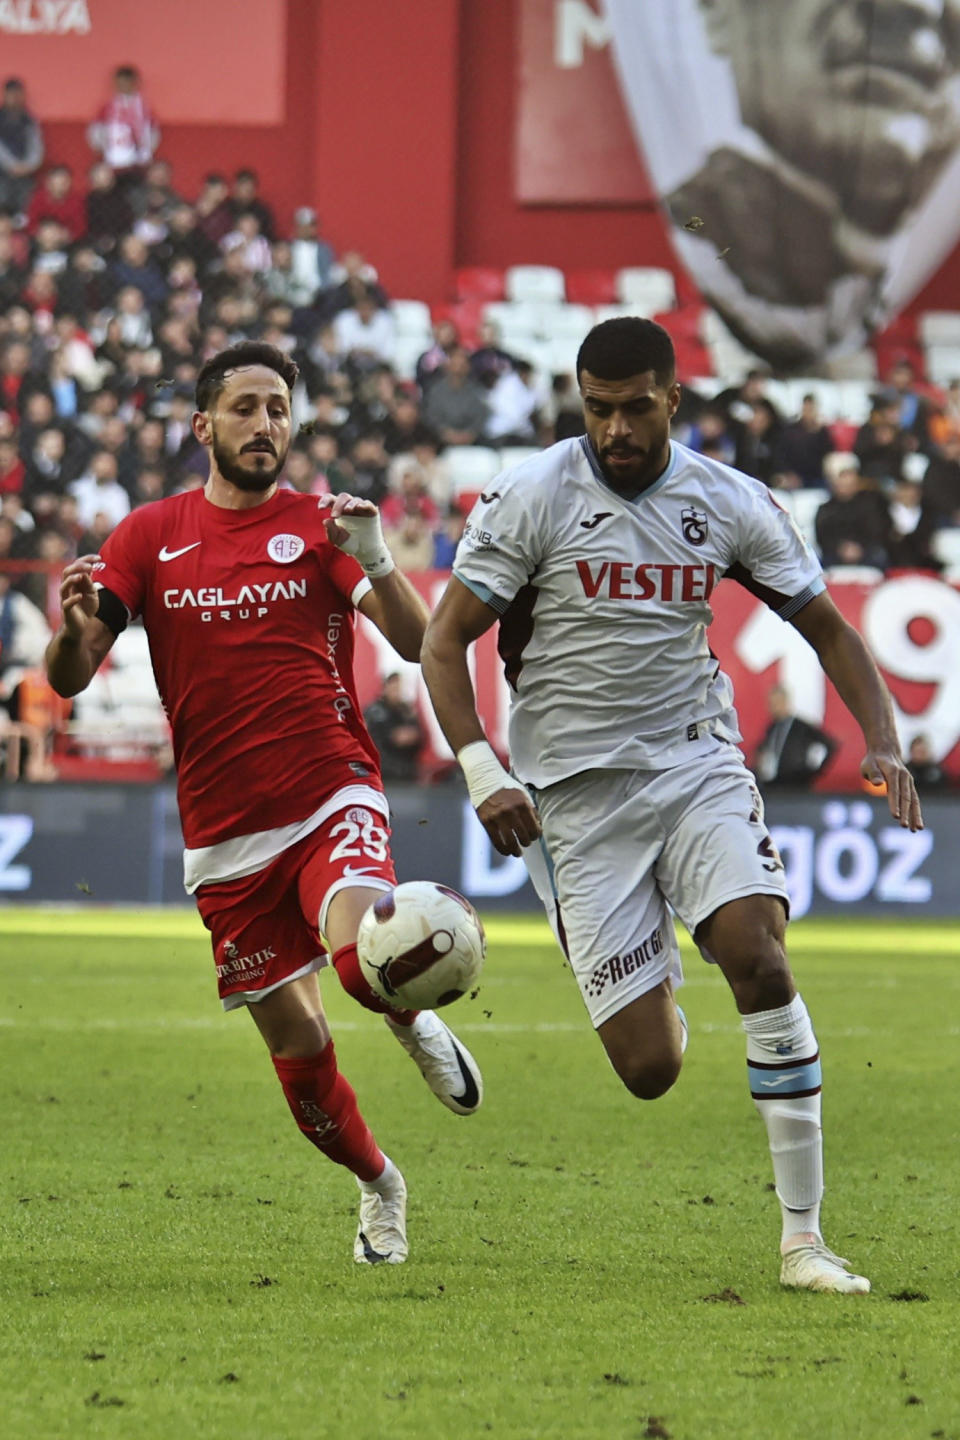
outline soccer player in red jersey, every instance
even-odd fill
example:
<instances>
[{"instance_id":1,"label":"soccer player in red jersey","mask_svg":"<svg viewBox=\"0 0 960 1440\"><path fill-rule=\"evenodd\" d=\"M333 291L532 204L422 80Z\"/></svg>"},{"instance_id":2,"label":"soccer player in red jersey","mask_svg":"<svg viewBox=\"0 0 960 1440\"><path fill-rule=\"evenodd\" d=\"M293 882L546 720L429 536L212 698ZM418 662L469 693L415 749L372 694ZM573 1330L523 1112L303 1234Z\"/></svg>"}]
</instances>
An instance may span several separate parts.
<instances>
[{"instance_id":1,"label":"soccer player in red jersey","mask_svg":"<svg viewBox=\"0 0 960 1440\"><path fill-rule=\"evenodd\" d=\"M194 432L211 456L206 486L133 510L108 538L99 556L84 556L66 567L61 587L63 622L46 653L50 682L65 697L83 691L128 621L140 614L148 635L154 673L172 728L185 852L185 882L210 933L223 1008L247 1007L271 1053L278 1077L299 1128L325 1155L354 1172L362 1194L354 1257L361 1264L406 1259L405 1185L398 1169L379 1149L337 1064L315 973L327 963L323 935L344 988L365 1007L378 1012L419 1067L433 1092L456 1114L473 1114L482 1099L481 1075L471 1056L433 1012L389 1011L361 977L355 944L359 919L370 903L397 883L389 845L389 818L376 751L362 720L352 669L355 610L367 616L405 659L418 660L427 617L426 605L392 561L374 504L344 494L317 498L277 489L291 437L291 390L298 372L290 358L270 345L245 341L212 357L198 375Z\"/></svg>"}]
</instances>

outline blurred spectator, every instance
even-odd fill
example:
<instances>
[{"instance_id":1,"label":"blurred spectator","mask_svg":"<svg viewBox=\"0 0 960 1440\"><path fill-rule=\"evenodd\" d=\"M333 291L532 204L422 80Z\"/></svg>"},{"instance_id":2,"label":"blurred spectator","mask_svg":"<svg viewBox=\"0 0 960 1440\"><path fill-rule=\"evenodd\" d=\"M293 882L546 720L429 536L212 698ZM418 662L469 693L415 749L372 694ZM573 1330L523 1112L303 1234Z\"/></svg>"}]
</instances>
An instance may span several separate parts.
<instances>
[{"instance_id":1,"label":"blurred spectator","mask_svg":"<svg viewBox=\"0 0 960 1440\"><path fill-rule=\"evenodd\" d=\"M387 471L388 460L380 435L373 434L358 437L350 447L348 459L330 466L327 476L331 491L335 493L346 491L379 505L388 492Z\"/></svg>"},{"instance_id":2,"label":"blurred spectator","mask_svg":"<svg viewBox=\"0 0 960 1440\"><path fill-rule=\"evenodd\" d=\"M13 576L0 567L0 698L6 703L19 683L23 669L41 666L45 649L51 637L51 632L44 615L26 596L13 587Z\"/></svg>"},{"instance_id":3,"label":"blurred spectator","mask_svg":"<svg viewBox=\"0 0 960 1440\"><path fill-rule=\"evenodd\" d=\"M68 242L74 242L85 234L87 214L83 196L74 189L72 171L68 165L59 163L52 166L45 174L32 195L27 212L27 231L33 236L43 221L54 220L62 227Z\"/></svg>"},{"instance_id":4,"label":"blurred spectator","mask_svg":"<svg viewBox=\"0 0 960 1440\"><path fill-rule=\"evenodd\" d=\"M889 551L889 564L894 567L940 570L940 565L931 554L930 540L937 526L935 511L924 501L922 484L918 481L902 479L896 482L889 505L892 529Z\"/></svg>"},{"instance_id":5,"label":"blurred spectator","mask_svg":"<svg viewBox=\"0 0 960 1440\"><path fill-rule=\"evenodd\" d=\"M768 370L756 368L750 370L741 384L724 388L713 400L713 406L726 415L730 428L736 437L737 430L748 425L755 410L760 407L768 413L770 424L768 428L776 435L783 423L783 417L766 392L770 374Z\"/></svg>"},{"instance_id":6,"label":"blurred spectator","mask_svg":"<svg viewBox=\"0 0 960 1440\"><path fill-rule=\"evenodd\" d=\"M432 568L434 551L433 528L423 516L415 512L404 515L395 527L384 526L384 534L398 567L406 573L422 573Z\"/></svg>"},{"instance_id":7,"label":"blurred spectator","mask_svg":"<svg viewBox=\"0 0 960 1440\"><path fill-rule=\"evenodd\" d=\"M16 443L10 438L0 438L0 495L19 494L23 490L26 468L18 453Z\"/></svg>"},{"instance_id":8,"label":"blurred spectator","mask_svg":"<svg viewBox=\"0 0 960 1440\"><path fill-rule=\"evenodd\" d=\"M127 515L131 508L130 497L126 489L117 481L118 463L115 455L106 450L99 450L94 453L88 470L70 485L70 490L77 502L78 520L88 530L92 528L98 515L107 517L111 528Z\"/></svg>"},{"instance_id":9,"label":"blurred spectator","mask_svg":"<svg viewBox=\"0 0 960 1440\"><path fill-rule=\"evenodd\" d=\"M867 478L891 482L901 477L903 459L908 450L916 448L916 441L899 428L899 400L884 393L875 398L875 405L867 422L860 428L852 449L859 459L861 473Z\"/></svg>"},{"instance_id":10,"label":"blurred spectator","mask_svg":"<svg viewBox=\"0 0 960 1440\"><path fill-rule=\"evenodd\" d=\"M460 346L459 332L455 324L449 319L440 319L433 325L433 343L418 359L416 367L416 380L425 394L432 381L445 372L450 355Z\"/></svg>"},{"instance_id":11,"label":"blurred spectator","mask_svg":"<svg viewBox=\"0 0 960 1440\"><path fill-rule=\"evenodd\" d=\"M416 780L420 753L423 747L425 736L415 707L403 697L403 676L395 672L385 676L380 695L364 710L364 720L380 755L382 775L385 781Z\"/></svg>"},{"instance_id":12,"label":"blurred spectator","mask_svg":"<svg viewBox=\"0 0 960 1440\"><path fill-rule=\"evenodd\" d=\"M294 211L293 238L289 243L289 271L294 293L287 297L295 306L310 306L318 293L330 285L332 268L335 260L333 248L319 237L316 213L311 207L303 206Z\"/></svg>"},{"instance_id":13,"label":"blurred spectator","mask_svg":"<svg viewBox=\"0 0 960 1440\"><path fill-rule=\"evenodd\" d=\"M825 568L850 565L886 568L891 537L891 523L887 502L881 493L862 479L856 455L848 452L832 452L823 462L831 496L817 511L815 519L816 539Z\"/></svg>"},{"instance_id":14,"label":"blurred spectator","mask_svg":"<svg viewBox=\"0 0 960 1440\"><path fill-rule=\"evenodd\" d=\"M496 322L489 320L482 320L478 332L478 347L470 354L471 368L474 377L483 383L499 376L513 368L515 359L500 345L500 329Z\"/></svg>"},{"instance_id":15,"label":"blurred spectator","mask_svg":"<svg viewBox=\"0 0 960 1440\"><path fill-rule=\"evenodd\" d=\"M390 456L409 452L421 441L434 439L432 430L422 419L418 400L409 393L401 390L396 395L391 409L384 423L384 446Z\"/></svg>"},{"instance_id":16,"label":"blurred spectator","mask_svg":"<svg viewBox=\"0 0 960 1440\"><path fill-rule=\"evenodd\" d=\"M929 424L930 437L936 446L943 446L948 439L960 437L960 378L955 378L950 381L945 393L942 404L937 410L931 413Z\"/></svg>"},{"instance_id":17,"label":"blurred spectator","mask_svg":"<svg viewBox=\"0 0 960 1440\"><path fill-rule=\"evenodd\" d=\"M830 431L821 421L816 396L811 393L803 396L799 418L785 425L777 438L774 455L774 470L778 487L791 490L807 487L814 488L823 487L823 460L834 448Z\"/></svg>"},{"instance_id":18,"label":"blurred spectator","mask_svg":"<svg viewBox=\"0 0 960 1440\"><path fill-rule=\"evenodd\" d=\"M909 744L906 765L915 782L918 791L927 793L948 790L950 786L950 780L942 766L934 758L928 737L922 733L913 737Z\"/></svg>"},{"instance_id":19,"label":"blurred spectator","mask_svg":"<svg viewBox=\"0 0 960 1440\"><path fill-rule=\"evenodd\" d=\"M259 232L270 242L274 237L274 219L272 209L259 195L259 178L255 170L248 168L241 168L236 171L227 204L234 227L242 215L251 213L255 215L259 224Z\"/></svg>"},{"instance_id":20,"label":"blurred spectator","mask_svg":"<svg viewBox=\"0 0 960 1440\"><path fill-rule=\"evenodd\" d=\"M128 232L133 222L133 211L128 197L120 187L115 172L106 164L101 162L93 164L88 173L88 190L85 202L86 226L86 237L100 255L108 255L115 249L118 236Z\"/></svg>"},{"instance_id":21,"label":"blurred spectator","mask_svg":"<svg viewBox=\"0 0 960 1440\"><path fill-rule=\"evenodd\" d=\"M757 748L753 768L763 788L808 788L827 765L838 744L822 730L797 716L794 712L789 694L783 686L773 686L768 695L770 722Z\"/></svg>"},{"instance_id":22,"label":"blurred spectator","mask_svg":"<svg viewBox=\"0 0 960 1440\"><path fill-rule=\"evenodd\" d=\"M540 398L535 387L532 367L527 361L518 360L510 366L498 371L491 367L484 371L481 383L485 387L488 413L483 430L483 439L492 445L534 445L536 441Z\"/></svg>"},{"instance_id":23,"label":"blurred spectator","mask_svg":"<svg viewBox=\"0 0 960 1440\"><path fill-rule=\"evenodd\" d=\"M164 276L152 260L148 248L141 239L131 233L120 240L118 257L113 261L110 271L111 281L117 290L131 286L139 290L148 307L152 309L161 305L166 297L168 288Z\"/></svg>"},{"instance_id":24,"label":"blurred spectator","mask_svg":"<svg viewBox=\"0 0 960 1440\"><path fill-rule=\"evenodd\" d=\"M11 76L5 81L0 109L0 209L16 217L26 212L34 184L34 178L44 158L44 146L40 127L26 107L25 89L21 80Z\"/></svg>"},{"instance_id":25,"label":"blurred spectator","mask_svg":"<svg viewBox=\"0 0 960 1440\"><path fill-rule=\"evenodd\" d=\"M960 432L945 438L942 444L940 453L932 458L923 477L922 486L924 503L931 510L939 526L960 526Z\"/></svg>"},{"instance_id":26,"label":"blurred spectator","mask_svg":"<svg viewBox=\"0 0 960 1440\"><path fill-rule=\"evenodd\" d=\"M225 177L213 171L205 177L201 191L194 208L199 229L213 246L219 246L221 240L233 227L233 214L230 202L230 192Z\"/></svg>"},{"instance_id":27,"label":"blurred spectator","mask_svg":"<svg viewBox=\"0 0 960 1440\"><path fill-rule=\"evenodd\" d=\"M714 403L705 407L690 428L688 443L691 449L716 459L725 464L734 464L735 441L729 429L725 412Z\"/></svg>"},{"instance_id":28,"label":"blurred spectator","mask_svg":"<svg viewBox=\"0 0 960 1440\"><path fill-rule=\"evenodd\" d=\"M467 518L460 509L452 505L444 515L439 526L434 533L433 569L448 570L452 569L457 547L462 536Z\"/></svg>"},{"instance_id":29,"label":"blurred spectator","mask_svg":"<svg viewBox=\"0 0 960 1440\"><path fill-rule=\"evenodd\" d=\"M412 514L424 519L431 530L440 522L440 511L428 492L426 474L413 456L406 456L395 462L390 471L391 491L380 504L384 527L398 527L404 518Z\"/></svg>"},{"instance_id":30,"label":"blurred spectator","mask_svg":"<svg viewBox=\"0 0 960 1440\"><path fill-rule=\"evenodd\" d=\"M346 251L330 270L330 286L317 298L324 319L331 319L341 310L354 305L361 295L372 295L377 305L382 307L389 304L387 294L380 284L376 268L368 263L359 251Z\"/></svg>"},{"instance_id":31,"label":"blurred spectator","mask_svg":"<svg viewBox=\"0 0 960 1440\"><path fill-rule=\"evenodd\" d=\"M103 308L107 300L106 263L92 245L82 242L72 249L66 270L61 274L58 281L61 309L80 319Z\"/></svg>"},{"instance_id":32,"label":"blurred spectator","mask_svg":"<svg viewBox=\"0 0 960 1440\"><path fill-rule=\"evenodd\" d=\"M151 161L159 143L160 133L148 104L141 92L139 71L132 65L121 65L115 70L113 78L113 94L87 129L87 137L90 147L99 153L105 163L126 183L139 179Z\"/></svg>"},{"instance_id":33,"label":"blurred spectator","mask_svg":"<svg viewBox=\"0 0 960 1440\"><path fill-rule=\"evenodd\" d=\"M734 456L734 465L745 473L770 485L774 479L777 441L777 435L770 406L760 403L751 408L749 416L738 428Z\"/></svg>"},{"instance_id":34,"label":"blurred spectator","mask_svg":"<svg viewBox=\"0 0 960 1440\"><path fill-rule=\"evenodd\" d=\"M390 363L393 357L395 344L395 328L393 319L388 310L378 306L374 292L368 289L357 297L355 305L341 310L332 323L339 354L345 358L348 364L362 371L377 364Z\"/></svg>"},{"instance_id":35,"label":"blurred spectator","mask_svg":"<svg viewBox=\"0 0 960 1440\"><path fill-rule=\"evenodd\" d=\"M913 436L921 448L925 448L929 440L929 421L931 408L929 400L916 389L914 367L907 358L896 361L890 371L888 379L888 395L891 405L897 404L897 422L899 429Z\"/></svg>"},{"instance_id":36,"label":"blurred spectator","mask_svg":"<svg viewBox=\"0 0 960 1440\"><path fill-rule=\"evenodd\" d=\"M269 242L261 232L261 223L257 213L253 210L247 210L235 216L235 228L227 233L220 242L222 250L226 253L237 250L242 254L244 266L250 273L259 276L265 275L270 269L272 262L271 248Z\"/></svg>"},{"instance_id":37,"label":"blurred spectator","mask_svg":"<svg viewBox=\"0 0 960 1440\"><path fill-rule=\"evenodd\" d=\"M457 346L449 353L443 374L434 380L427 391L424 407L424 417L443 443L449 445L473 444L478 440L486 423L488 412L487 398L482 386L472 378L468 353L463 347Z\"/></svg>"}]
</instances>

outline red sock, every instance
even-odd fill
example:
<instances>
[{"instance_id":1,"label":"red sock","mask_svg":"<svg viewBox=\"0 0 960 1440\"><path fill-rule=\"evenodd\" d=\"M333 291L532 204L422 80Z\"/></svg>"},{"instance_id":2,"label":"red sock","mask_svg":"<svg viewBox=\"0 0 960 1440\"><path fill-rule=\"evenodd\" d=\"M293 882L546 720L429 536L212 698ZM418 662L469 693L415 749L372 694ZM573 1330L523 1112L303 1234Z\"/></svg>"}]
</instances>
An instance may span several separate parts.
<instances>
[{"instance_id":1,"label":"red sock","mask_svg":"<svg viewBox=\"0 0 960 1440\"><path fill-rule=\"evenodd\" d=\"M348 1168L363 1181L375 1180L383 1171L385 1160L359 1110L354 1090L337 1068L334 1045L331 1040L320 1053L310 1057L284 1058L273 1056L273 1063L290 1108L299 1127L306 1137L331 1160Z\"/></svg>"},{"instance_id":2,"label":"red sock","mask_svg":"<svg viewBox=\"0 0 960 1440\"><path fill-rule=\"evenodd\" d=\"M364 976L359 963L356 945L347 945L337 950L332 957L333 963L343 988L365 1008L380 1014L387 1014L401 1025L410 1025L418 1014L418 1010L395 1010L373 991Z\"/></svg>"}]
</instances>

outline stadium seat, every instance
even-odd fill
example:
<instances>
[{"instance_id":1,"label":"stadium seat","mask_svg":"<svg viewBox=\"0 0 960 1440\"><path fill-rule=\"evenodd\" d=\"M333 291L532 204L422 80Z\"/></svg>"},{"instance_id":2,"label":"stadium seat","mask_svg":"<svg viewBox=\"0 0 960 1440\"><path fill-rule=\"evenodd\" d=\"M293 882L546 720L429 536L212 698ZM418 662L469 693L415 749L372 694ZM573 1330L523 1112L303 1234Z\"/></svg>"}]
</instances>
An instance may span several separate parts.
<instances>
[{"instance_id":1,"label":"stadium seat","mask_svg":"<svg viewBox=\"0 0 960 1440\"><path fill-rule=\"evenodd\" d=\"M418 300L393 300L390 307L394 322L397 337L409 335L426 336L427 346L430 342L432 324L429 306L425 302Z\"/></svg>"},{"instance_id":2,"label":"stadium seat","mask_svg":"<svg viewBox=\"0 0 960 1440\"><path fill-rule=\"evenodd\" d=\"M831 497L827 489L802 489L793 491L779 490L775 492L775 498L791 515L798 529L808 544L815 548L815 520L818 509Z\"/></svg>"},{"instance_id":3,"label":"stadium seat","mask_svg":"<svg viewBox=\"0 0 960 1440\"><path fill-rule=\"evenodd\" d=\"M928 350L932 347L960 347L960 311L943 311L927 311L920 315L918 321L918 331L922 343Z\"/></svg>"},{"instance_id":4,"label":"stadium seat","mask_svg":"<svg viewBox=\"0 0 960 1440\"><path fill-rule=\"evenodd\" d=\"M567 375L574 376L576 372L576 360L582 337L558 335L552 338L547 344L546 365L542 368L551 375Z\"/></svg>"},{"instance_id":5,"label":"stadium seat","mask_svg":"<svg viewBox=\"0 0 960 1440\"><path fill-rule=\"evenodd\" d=\"M544 337L550 339L574 337L578 342L582 341L595 322L594 308L584 304L567 303L552 307L552 313L544 312L542 318L544 325Z\"/></svg>"},{"instance_id":6,"label":"stadium seat","mask_svg":"<svg viewBox=\"0 0 960 1440\"><path fill-rule=\"evenodd\" d=\"M395 340L392 365L395 373L401 380L410 380L415 378L417 362L433 342L429 333L426 337L415 335L398 335Z\"/></svg>"},{"instance_id":7,"label":"stadium seat","mask_svg":"<svg viewBox=\"0 0 960 1440\"><path fill-rule=\"evenodd\" d=\"M595 312L595 322L600 323L612 319L627 317L633 317L637 315L637 309L632 305L620 303L616 303L608 305L598 306Z\"/></svg>"},{"instance_id":8,"label":"stadium seat","mask_svg":"<svg viewBox=\"0 0 960 1440\"><path fill-rule=\"evenodd\" d=\"M931 538L931 550L936 559L940 561L950 574L950 578L954 578L955 574L960 571L960 528L945 528L935 532Z\"/></svg>"},{"instance_id":9,"label":"stadium seat","mask_svg":"<svg viewBox=\"0 0 960 1440\"><path fill-rule=\"evenodd\" d=\"M457 269L455 277L455 293L458 300L476 299L493 301L503 299L505 295L504 271L495 267L473 266Z\"/></svg>"},{"instance_id":10,"label":"stadium seat","mask_svg":"<svg viewBox=\"0 0 960 1440\"><path fill-rule=\"evenodd\" d=\"M947 385L960 376L960 342L956 344L929 346L926 351L926 367L927 377L936 385Z\"/></svg>"},{"instance_id":11,"label":"stadium seat","mask_svg":"<svg viewBox=\"0 0 960 1440\"><path fill-rule=\"evenodd\" d=\"M568 271L565 275L565 291L567 300L572 303L590 306L615 303L617 299L616 284L616 271L596 269Z\"/></svg>"},{"instance_id":12,"label":"stadium seat","mask_svg":"<svg viewBox=\"0 0 960 1440\"><path fill-rule=\"evenodd\" d=\"M634 313L649 317L672 310L677 303L676 288L673 274L669 269L653 267L625 267L616 273L616 287L617 297L620 302L634 307Z\"/></svg>"},{"instance_id":13,"label":"stadium seat","mask_svg":"<svg viewBox=\"0 0 960 1440\"><path fill-rule=\"evenodd\" d=\"M539 446L506 446L499 449L501 469L505 470L519 464L532 457L543 453Z\"/></svg>"},{"instance_id":14,"label":"stadium seat","mask_svg":"<svg viewBox=\"0 0 960 1440\"><path fill-rule=\"evenodd\" d=\"M565 283L563 271L551 266L529 265L516 265L508 268L505 277L505 291L508 298L515 301L537 301L560 302L565 300Z\"/></svg>"},{"instance_id":15,"label":"stadium seat","mask_svg":"<svg viewBox=\"0 0 960 1440\"><path fill-rule=\"evenodd\" d=\"M449 446L444 453L444 460L451 476L452 492L455 499L467 491L480 492L503 468L498 450L484 446Z\"/></svg>"}]
</instances>

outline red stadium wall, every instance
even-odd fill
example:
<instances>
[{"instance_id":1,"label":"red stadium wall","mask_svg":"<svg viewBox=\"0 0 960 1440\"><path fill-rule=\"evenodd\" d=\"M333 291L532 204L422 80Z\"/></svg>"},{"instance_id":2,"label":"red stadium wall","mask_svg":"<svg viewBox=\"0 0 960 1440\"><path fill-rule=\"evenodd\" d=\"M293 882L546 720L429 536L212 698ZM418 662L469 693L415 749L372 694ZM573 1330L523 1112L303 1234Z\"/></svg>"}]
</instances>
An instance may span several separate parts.
<instances>
[{"instance_id":1,"label":"red stadium wall","mask_svg":"<svg viewBox=\"0 0 960 1440\"><path fill-rule=\"evenodd\" d=\"M161 153L174 164L178 186L192 196L205 172L253 165L283 227L298 204L313 204L337 248L358 247L376 263L391 293L436 301L447 298L455 265L547 262L569 269L672 263L672 254L656 212L639 205L578 207L520 206L514 199L513 152L516 94L516 18L514 0L412 0L406 5L384 5L381 0L287 0L286 120L278 127L165 125ZM81 124L60 122L46 125L49 158L66 160L82 176L91 160ZM925 288L914 308L954 307L960 302L960 249ZM184 86L202 86L205 67L216 63L214 55L192 53L188 37L176 32L170 40L183 54ZM127 58L141 65L149 94L149 56L109 56L105 67ZM237 94L237 116L243 115L243 95Z\"/></svg>"}]
</instances>

